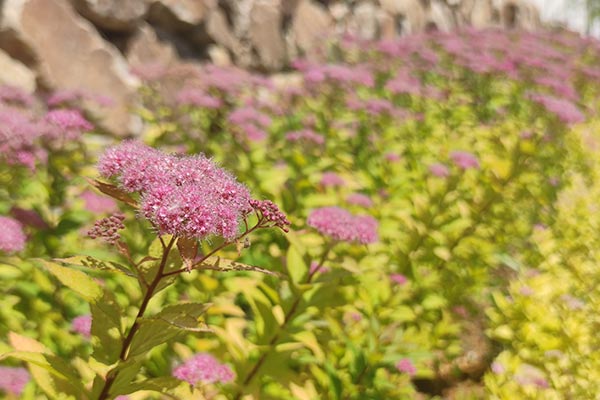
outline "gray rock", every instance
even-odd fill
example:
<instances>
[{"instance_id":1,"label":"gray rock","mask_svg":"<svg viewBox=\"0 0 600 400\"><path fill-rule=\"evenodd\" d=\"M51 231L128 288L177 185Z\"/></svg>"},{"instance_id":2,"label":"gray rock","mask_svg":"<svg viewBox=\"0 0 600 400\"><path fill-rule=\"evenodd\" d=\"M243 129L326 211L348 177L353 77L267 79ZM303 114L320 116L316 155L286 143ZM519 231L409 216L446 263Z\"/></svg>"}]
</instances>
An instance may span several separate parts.
<instances>
[{"instance_id":1,"label":"gray rock","mask_svg":"<svg viewBox=\"0 0 600 400\"><path fill-rule=\"evenodd\" d=\"M426 11L420 0L379 0L382 10L387 14L382 21L382 36L386 38L390 38L395 36L421 32L426 28Z\"/></svg>"},{"instance_id":2,"label":"gray rock","mask_svg":"<svg viewBox=\"0 0 600 400\"><path fill-rule=\"evenodd\" d=\"M138 80L129 73L126 61L114 47L103 40L93 26L79 15L66 0L4 0L0 25L0 36L7 32L13 39L12 45L23 54L32 54L35 61L35 71L43 86L53 89L77 89L108 97L112 100L114 106L107 108L90 105L90 111L99 117L104 127L115 134L122 135L134 133L139 127L139 120L128 112L135 100Z\"/></svg>"},{"instance_id":3,"label":"gray rock","mask_svg":"<svg viewBox=\"0 0 600 400\"><path fill-rule=\"evenodd\" d=\"M164 29L171 31L177 31L186 30L203 22L207 16L208 12L213 3L202 0L154 0L148 12L148 20Z\"/></svg>"},{"instance_id":4,"label":"gray rock","mask_svg":"<svg viewBox=\"0 0 600 400\"><path fill-rule=\"evenodd\" d=\"M119 0L71 0L78 12L97 26L106 30L124 32L130 32L134 30L147 13L150 4L150 0L129 0L125 1Z\"/></svg>"},{"instance_id":5,"label":"gray rock","mask_svg":"<svg viewBox=\"0 0 600 400\"><path fill-rule=\"evenodd\" d=\"M333 23L333 19L326 9L320 5L310 0L301 0L296 9L293 17L292 26L292 30L296 45L300 51L305 53L310 56L310 53L320 45L329 37L333 34L334 30Z\"/></svg>"},{"instance_id":6,"label":"gray rock","mask_svg":"<svg viewBox=\"0 0 600 400\"><path fill-rule=\"evenodd\" d=\"M12 58L4 51L0 50L0 84L5 85L15 86L31 94L36 90L36 78L35 73L22 63Z\"/></svg>"},{"instance_id":7,"label":"gray rock","mask_svg":"<svg viewBox=\"0 0 600 400\"><path fill-rule=\"evenodd\" d=\"M141 23L134 35L130 40L126 52L126 56L127 60L131 66L139 66L155 64L167 66L177 61L178 59L176 50L172 43L161 41L158 37L156 32L152 26L144 22L145 23Z\"/></svg>"},{"instance_id":8,"label":"gray rock","mask_svg":"<svg viewBox=\"0 0 600 400\"><path fill-rule=\"evenodd\" d=\"M280 0L256 0L253 5L250 15L249 38L258 55L260 65L269 70L275 70L279 69L283 66L286 59L286 48L281 29L282 21L283 18Z\"/></svg>"}]
</instances>

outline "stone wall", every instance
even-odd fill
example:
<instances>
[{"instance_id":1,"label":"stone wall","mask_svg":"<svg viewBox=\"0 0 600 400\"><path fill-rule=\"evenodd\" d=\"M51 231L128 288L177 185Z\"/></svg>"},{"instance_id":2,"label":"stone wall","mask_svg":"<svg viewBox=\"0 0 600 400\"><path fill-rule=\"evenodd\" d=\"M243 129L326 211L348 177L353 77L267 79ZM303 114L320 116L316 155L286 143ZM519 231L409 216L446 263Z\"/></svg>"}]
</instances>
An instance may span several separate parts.
<instances>
[{"instance_id":1,"label":"stone wall","mask_svg":"<svg viewBox=\"0 0 600 400\"><path fill-rule=\"evenodd\" d=\"M91 104L93 111L101 116L108 131L123 135L136 131L137 123L127 111L135 101L135 93L138 80L130 71L135 68L208 60L220 65L233 64L266 72L282 70L291 60L301 56L310 57L326 40L348 34L365 39L386 39L434 29L445 31L468 26L537 29L540 25L538 11L526 0L349 0L345 1L309 0L5 0L0 3L0 63L3 67L0 73L0 81L18 86L30 92L48 90L82 90L111 98L116 107L106 108Z\"/></svg>"}]
</instances>

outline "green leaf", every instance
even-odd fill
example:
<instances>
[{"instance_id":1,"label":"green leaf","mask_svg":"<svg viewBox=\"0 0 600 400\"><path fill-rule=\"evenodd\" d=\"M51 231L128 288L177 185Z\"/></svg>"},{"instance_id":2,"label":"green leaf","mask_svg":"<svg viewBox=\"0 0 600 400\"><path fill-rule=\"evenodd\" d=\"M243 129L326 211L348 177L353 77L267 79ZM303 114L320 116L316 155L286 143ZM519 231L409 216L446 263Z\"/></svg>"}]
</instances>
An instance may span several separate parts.
<instances>
[{"instance_id":1,"label":"green leaf","mask_svg":"<svg viewBox=\"0 0 600 400\"><path fill-rule=\"evenodd\" d=\"M162 376L164 377L152 378L137 382L130 382L127 386L123 386L120 390L111 390L111 395L118 395L127 394L143 390L153 391L164 394L169 392L182 384L182 381L170 376Z\"/></svg>"},{"instance_id":2,"label":"green leaf","mask_svg":"<svg viewBox=\"0 0 600 400\"><path fill-rule=\"evenodd\" d=\"M105 291L101 300L91 304L90 308L92 316L92 325L91 329L92 343L94 350L94 357L101 362L108 364L112 364L119 359L123 341L123 333L121 327L121 320L122 312L113 295L111 292Z\"/></svg>"},{"instance_id":3,"label":"green leaf","mask_svg":"<svg viewBox=\"0 0 600 400\"><path fill-rule=\"evenodd\" d=\"M211 256L201 263L198 269L203 270L212 270L224 272L235 271L249 271L258 272L279 277L283 276L279 273L272 271L259 267L241 263L234 260L225 259L217 256Z\"/></svg>"},{"instance_id":4,"label":"green leaf","mask_svg":"<svg viewBox=\"0 0 600 400\"><path fill-rule=\"evenodd\" d=\"M258 337L256 342L260 345L269 343L277 329L279 325L272 311L273 307L271 304L267 304L259 300L254 302L253 307L256 313L255 323Z\"/></svg>"},{"instance_id":5,"label":"green leaf","mask_svg":"<svg viewBox=\"0 0 600 400\"><path fill-rule=\"evenodd\" d=\"M291 245L290 246L287 251L286 265L288 273L293 283L303 283L308 280L309 268L308 264L302 255L295 246Z\"/></svg>"},{"instance_id":6,"label":"green leaf","mask_svg":"<svg viewBox=\"0 0 600 400\"><path fill-rule=\"evenodd\" d=\"M211 304L190 303L167 306L159 313L152 317L140 319L139 322L140 326L138 331L135 335L130 348L130 356L134 356L145 353L155 347L172 339L181 334L188 332L207 332L212 331L207 327L198 321L198 318L205 313Z\"/></svg>"},{"instance_id":7,"label":"green leaf","mask_svg":"<svg viewBox=\"0 0 600 400\"><path fill-rule=\"evenodd\" d=\"M93 303L102 297L103 291L100 285L96 283L93 279L84 273L70 268L64 267L56 263L40 259L35 259L40 263L62 283L80 295L89 302Z\"/></svg>"},{"instance_id":8,"label":"green leaf","mask_svg":"<svg viewBox=\"0 0 600 400\"><path fill-rule=\"evenodd\" d=\"M126 275L132 277L136 275L124 266L115 262L109 261L103 261L90 256L75 256L74 257L64 258L62 259L58 258L53 260L67 265L68 266L79 266L91 269L103 271L118 272Z\"/></svg>"},{"instance_id":9,"label":"green leaf","mask_svg":"<svg viewBox=\"0 0 600 400\"><path fill-rule=\"evenodd\" d=\"M342 395L342 383L341 379L337 375L336 369L330 364L328 362L325 366L325 370L329 379L330 389L333 395L333 399L340 400Z\"/></svg>"},{"instance_id":10,"label":"green leaf","mask_svg":"<svg viewBox=\"0 0 600 400\"><path fill-rule=\"evenodd\" d=\"M426 296L422 303L423 308L427 310L430 310L439 309L443 307L447 304L447 300L443 297L439 295L433 294L431 294Z\"/></svg>"}]
</instances>

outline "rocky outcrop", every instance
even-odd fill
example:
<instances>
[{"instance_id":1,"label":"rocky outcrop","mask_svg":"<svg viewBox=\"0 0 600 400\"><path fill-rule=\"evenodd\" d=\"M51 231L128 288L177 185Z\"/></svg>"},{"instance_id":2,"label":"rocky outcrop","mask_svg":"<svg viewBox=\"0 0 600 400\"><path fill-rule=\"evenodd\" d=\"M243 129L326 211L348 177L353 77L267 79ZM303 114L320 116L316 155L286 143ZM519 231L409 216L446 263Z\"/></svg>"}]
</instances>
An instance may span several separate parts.
<instances>
[{"instance_id":1,"label":"rocky outcrop","mask_svg":"<svg viewBox=\"0 0 600 400\"><path fill-rule=\"evenodd\" d=\"M137 81L128 71L128 66L124 58L115 47L105 41L89 22L80 17L65 0L6 0L3 4L0 32L8 32L12 40L10 47L12 57L19 59L19 55L26 55L24 62L29 61L42 85L51 89L69 90L74 89L87 91L110 99L114 106L107 108L90 105L90 111L97 115L108 130L117 134L124 135L135 131L135 121L128 111L134 98Z\"/></svg>"},{"instance_id":2,"label":"rocky outcrop","mask_svg":"<svg viewBox=\"0 0 600 400\"><path fill-rule=\"evenodd\" d=\"M35 73L26 66L25 65L9 56L6 52L0 50L0 75L0 84L13 86L21 89L30 94L34 92L36 88L36 80Z\"/></svg>"},{"instance_id":3,"label":"rocky outcrop","mask_svg":"<svg viewBox=\"0 0 600 400\"><path fill-rule=\"evenodd\" d=\"M119 0L72 0L73 4L79 13L80 13L98 27L103 30L122 32L130 32L135 30L146 14L150 5L150 0L129 0L125 1Z\"/></svg>"}]
</instances>

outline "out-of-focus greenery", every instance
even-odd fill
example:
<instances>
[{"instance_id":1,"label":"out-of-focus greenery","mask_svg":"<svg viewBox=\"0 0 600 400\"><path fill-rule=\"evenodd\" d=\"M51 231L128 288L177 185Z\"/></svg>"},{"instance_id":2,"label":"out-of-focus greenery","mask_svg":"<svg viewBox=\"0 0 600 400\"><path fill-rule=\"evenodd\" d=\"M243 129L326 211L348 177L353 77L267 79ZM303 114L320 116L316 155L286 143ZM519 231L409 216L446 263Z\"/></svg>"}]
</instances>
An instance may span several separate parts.
<instances>
[{"instance_id":1,"label":"out-of-focus greenery","mask_svg":"<svg viewBox=\"0 0 600 400\"><path fill-rule=\"evenodd\" d=\"M151 351L131 381L169 376L174 366L198 352L209 352L232 367L237 376L233 383L190 388L185 382L162 393L176 398L323 399L497 398L594 398L599 380L594 353L597 316L596 264L598 175L597 141L600 43L567 33L469 31L451 34L433 33L386 43L344 41L327 47L328 60L298 61L294 75L269 79L232 68L172 68L157 72L141 91L144 101L139 111L147 126L141 139L148 144L178 153L207 153L246 184L257 198L274 200L292 221L291 233L261 232L251 237L250 247L241 251L240 261L282 274L280 278L251 272L194 272L184 275L149 304L151 315L178 301L213 304L202 319L214 332L182 335ZM29 238L25 252L1 257L0 335L1 351L22 350L23 335L37 340L69 363L86 389L108 367L90 355L93 343L70 330L70 319L91 312L78 294L64 287L37 260L84 255L125 264L127 259L83 235L98 216L86 210L79 196L89 188L83 177L95 178L94 158L111 139L86 133L80 141L89 157L67 152L52 169L40 164L34 174L10 165L8 180L19 178L23 191L0 191L0 214L8 214L14 205L37 212L47 227L26 227ZM379 242L367 246L333 242L305 224L310 211L320 206L340 206L379 220ZM130 326L140 299L134 280L108 271L93 271L122 311L121 326ZM125 204L118 206L127 216L124 236L136 260L146 255L155 233ZM39 371L22 396L26 399L54 397ZM416 368L414 374L396 366L406 359ZM51 188L58 176L66 176L59 192ZM222 257L238 259L238 250L231 248ZM457 159L465 155L476 161L468 166ZM313 277L310 265L323 265ZM150 397L137 393L131 399Z\"/></svg>"}]
</instances>

